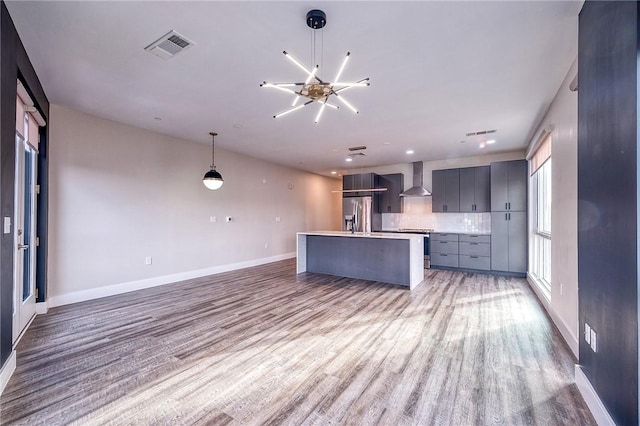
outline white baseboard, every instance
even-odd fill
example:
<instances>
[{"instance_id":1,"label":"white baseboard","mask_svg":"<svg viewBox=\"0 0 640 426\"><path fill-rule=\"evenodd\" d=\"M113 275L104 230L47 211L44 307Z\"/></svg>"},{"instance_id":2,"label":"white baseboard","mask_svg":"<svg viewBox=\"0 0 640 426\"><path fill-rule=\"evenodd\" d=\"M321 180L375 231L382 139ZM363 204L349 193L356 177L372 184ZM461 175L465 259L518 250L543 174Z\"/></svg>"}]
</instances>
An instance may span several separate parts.
<instances>
[{"instance_id":1,"label":"white baseboard","mask_svg":"<svg viewBox=\"0 0 640 426\"><path fill-rule=\"evenodd\" d=\"M35 308L36 306L36 314L40 315L41 314L46 314L48 311L49 306L48 305L48 301L44 301L46 302L40 302L36 303Z\"/></svg>"},{"instance_id":2,"label":"white baseboard","mask_svg":"<svg viewBox=\"0 0 640 426\"><path fill-rule=\"evenodd\" d=\"M599 426L615 426L615 423L611 417L588 379L579 365L575 365L575 380L577 387L596 421Z\"/></svg>"},{"instance_id":3,"label":"white baseboard","mask_svg":"<svg viewBox=\"0 0 640 426\"><path fill-rule=\"evenodd\" d=\"M0 395L1 395L9 381L16 367L16 352L14 349L5 363L0 370Z\"/></svg>"},{"instance_id":4,"label":"white baseboard","mask_svg":"<svg viewBox=\"0 0 640 426\"><path fill-rule=\"evenodd\" d=\"M571 332L571 328L557 315L546 298L541 292L537 285L533 281L529 274L527 274L527 281L541 303L560 332L561 335L574 355L576 359L579 359L579 341L575 335Z\"/></svg>"},{"instance_id":5,"label":"white baseboard","mask_svg":"<svg viewBox=\"0 0 640 426\"><path fill-rule=\"evenodd\" d=\"M240 269L246 268L288 259L295 258L296 253L294 252L264 258L207 268L140 280L73 292L50 297L48 300L48 307L55 307L124 293L167 284Z\"/></svg>"}]
</instances>

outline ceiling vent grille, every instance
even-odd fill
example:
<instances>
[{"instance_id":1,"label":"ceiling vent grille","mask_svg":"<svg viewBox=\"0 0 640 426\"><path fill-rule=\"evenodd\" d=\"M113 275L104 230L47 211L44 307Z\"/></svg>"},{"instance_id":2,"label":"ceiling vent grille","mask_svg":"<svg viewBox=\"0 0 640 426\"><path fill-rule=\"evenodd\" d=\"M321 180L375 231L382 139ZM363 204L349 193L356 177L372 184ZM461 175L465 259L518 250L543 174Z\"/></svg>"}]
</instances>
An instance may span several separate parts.
<instances>
[{"instance_id":1,"label":"ceiling vent grille","mask_svg":"<svg viewBox=\"0 0 640 426\"><path fill-rule=\"evenodd\" d=\"M362 152L357 152L355 153L349 153L348 156L352 158L358 157L360 156L364 156L366 155Z\"/></svg>"},{"instance_id":2,"label":"ceiling vent grille","mask_svg":"<svg viewBox=\"0 0 640 426\"><path fill-rule=\"evenodd\" d=\"M470 132L466 133L466 135L467 137L474 136L490 134L498 132L497 131L497 129L494 129L490 130L485 130L473 132Z\"/></svg>"},{"instance_id":3,"label":"ceiling vent grille","mask_svg":"<svg viewBox=\"0 0 640 426\"><path fill-rule=\"evenodd\" d=\"M171 58L195 44L195 43L178 33L172 30L154 42L143 49L166 60Z\"/></svg>"},{"instance_id":4,"label":"ceiling vent grille","mask_svg":"<svg viewBox=\"0 0 640 426\"><path fill-rule=\"evenodd\" d=\"M349 147L348 150L353 152L354 151L358 151L365 150L368 148L365 146L358 146L356 147Z\"/></svg>"}]
</instances>

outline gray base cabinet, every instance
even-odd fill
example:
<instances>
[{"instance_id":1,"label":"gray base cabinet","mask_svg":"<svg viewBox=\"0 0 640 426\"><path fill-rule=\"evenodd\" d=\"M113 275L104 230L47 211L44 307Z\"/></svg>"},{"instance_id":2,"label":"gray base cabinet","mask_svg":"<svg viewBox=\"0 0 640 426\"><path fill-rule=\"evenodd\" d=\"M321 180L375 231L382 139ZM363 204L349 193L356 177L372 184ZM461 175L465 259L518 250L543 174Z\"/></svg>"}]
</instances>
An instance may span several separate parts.
<instances>
[{"instance_id":1,"label":"gray base cabinet","mask_svg":"<svg viewBox=\"0 0 640 426\"><path fill-rule=\"evenodd\" d=\"M526 212L492 212L491 217L491 269L495 271L511 272L525 274L527 269L527 225Z\"/></svg>"},{"instance_id":2,"label":"gray base cabinet","mask_svg":"<svg viewBox=\"0 0 640 426\"><path fill-rule=\"evenodd\" d=\"M457 268L459 266L458 251L459 238L458 234L444 233L430 233L430 262L432 267L436 267L440 266Z\"/></svg>"},{"instance_id":3,"label":"gray base cabinet","mask_svg":"<svg viewBox=\"0 0 640 426\"><path fill-rule=\"evenodd\" d=\"M491 237L487 235L459 234L442 233L432 233L430 237L430 259L432 267L461 268L475 270L491 270Z\"/></svg>"},{"instance_id":4,"label":"gray base cabinet","mask_svg":"<svg viewBox=\"0 0 640 426\"><path fill-rule=\"evenodd\" d=\"M459 237L459 268L481 270L491 270L491 236L485 235L461 234Z\"/></svg>"}]
</instances>

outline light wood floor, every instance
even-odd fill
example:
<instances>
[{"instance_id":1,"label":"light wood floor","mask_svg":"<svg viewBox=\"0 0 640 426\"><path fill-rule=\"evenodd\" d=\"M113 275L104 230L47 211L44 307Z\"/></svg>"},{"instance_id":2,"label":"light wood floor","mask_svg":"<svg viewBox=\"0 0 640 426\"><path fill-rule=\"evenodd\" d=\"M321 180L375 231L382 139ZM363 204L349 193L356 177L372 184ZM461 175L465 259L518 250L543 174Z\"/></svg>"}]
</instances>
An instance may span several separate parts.
<instances>
[{"instance_id":1,"label":"light wood floor","mask_svg":"<svg viewBox=\"0 0 640 426\"><path fill-rule=\"evenodd\" d=\"M228 424L297 424L544 425L595 425L573 381L573 359L523 279L433 270L426 271L427 282L413 291L385 284L311 274L295 275L295 262L291 260L53 309L46 315L38 316L18 346L17 370L0 399L0 424L133 424L137 425Z\"/></svg>"}]
</instances>

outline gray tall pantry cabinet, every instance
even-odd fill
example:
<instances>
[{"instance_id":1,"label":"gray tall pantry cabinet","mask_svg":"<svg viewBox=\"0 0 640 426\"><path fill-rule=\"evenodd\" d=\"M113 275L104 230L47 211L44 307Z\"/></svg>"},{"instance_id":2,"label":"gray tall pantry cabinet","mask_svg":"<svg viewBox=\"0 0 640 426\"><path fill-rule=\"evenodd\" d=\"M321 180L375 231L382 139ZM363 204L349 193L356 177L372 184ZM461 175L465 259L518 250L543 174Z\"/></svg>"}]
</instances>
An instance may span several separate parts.
<instances>
[{"instance_id":1,"label":"gray tall pantry cabinet","mask_svg":"<svg viewBox=\"0 0 640 426\"><path fill-rule=\"evenodd\" d=\"M526 274L527 264L527 160L514 161L491 163L491 270L522 274Z\"/></svg>"}]
</instances>

